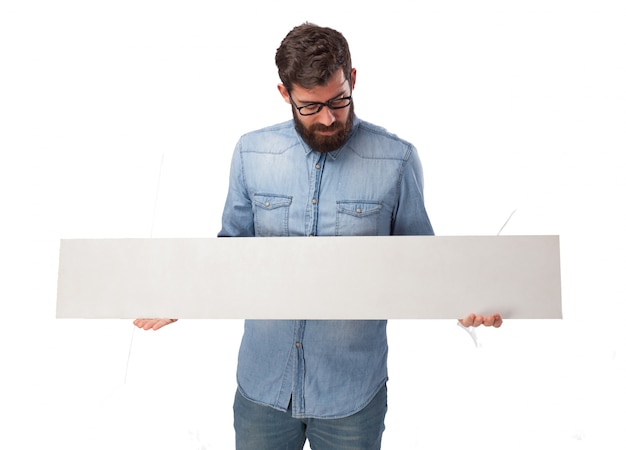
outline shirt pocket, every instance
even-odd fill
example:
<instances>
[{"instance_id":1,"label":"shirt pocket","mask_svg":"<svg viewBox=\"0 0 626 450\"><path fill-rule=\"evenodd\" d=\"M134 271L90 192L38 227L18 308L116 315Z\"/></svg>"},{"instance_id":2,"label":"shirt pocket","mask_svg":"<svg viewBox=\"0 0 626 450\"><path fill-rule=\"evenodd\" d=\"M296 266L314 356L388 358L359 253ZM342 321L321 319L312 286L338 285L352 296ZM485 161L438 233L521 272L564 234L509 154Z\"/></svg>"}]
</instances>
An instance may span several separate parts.
<instances>
[{"instance_id":1,"label":"shirt pocket","mask_svg":"<svg viewBox=\"0 0 626 450\"><path fill-rule=\"evenodd\" d=\"M337 201L336 228L336 236L374 236L378 235L379 227L379 223L382 207L382 202L372 201Z\"/></svg>"},{"instance_id":2,"label":"shirt pocket","mask_svg":"<svg viewBox=\"0 0 626 450\"><path fill-rule=\"evenodd\" d=\"M276 236L289 236L289 211L292 200L291 196L278 195L274 194L260 194L254 194L252 199L254 215L255 236L265 237Z\"/></svg>"}]
</instances>

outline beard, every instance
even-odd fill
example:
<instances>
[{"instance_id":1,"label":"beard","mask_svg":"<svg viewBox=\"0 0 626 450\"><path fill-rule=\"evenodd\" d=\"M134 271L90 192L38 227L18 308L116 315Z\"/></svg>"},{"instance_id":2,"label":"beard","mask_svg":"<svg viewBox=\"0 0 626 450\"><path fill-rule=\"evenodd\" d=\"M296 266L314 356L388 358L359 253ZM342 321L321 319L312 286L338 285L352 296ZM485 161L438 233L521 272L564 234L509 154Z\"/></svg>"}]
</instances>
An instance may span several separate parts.
<instances>
[{"instance_id":1,"label":"beard","mask_svg":"<svg viewBox=\"0 0 626 450\"><path fill-rule=\"evenodd\" d=\"M322 153L330 152L338 149L345 143L352 129L354 118L354 103L349 106L348 116L345 122L335 121L332 125L328 126L319 123L313 124L308 128L302 123L299 113L292 106L292 112L296 130L308 146L313 150ZM334 131L333 135L323 135L316 133L319 131Z\"/></svg>"}]
</instances>

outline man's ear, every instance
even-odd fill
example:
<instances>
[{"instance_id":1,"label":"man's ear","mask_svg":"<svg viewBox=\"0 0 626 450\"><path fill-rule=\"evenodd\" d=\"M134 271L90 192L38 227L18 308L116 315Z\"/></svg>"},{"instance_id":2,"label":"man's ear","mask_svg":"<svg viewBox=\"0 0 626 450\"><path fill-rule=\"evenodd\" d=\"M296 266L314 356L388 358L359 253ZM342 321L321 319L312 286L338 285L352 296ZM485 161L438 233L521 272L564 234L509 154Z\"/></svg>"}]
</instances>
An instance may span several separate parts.
<instances>
[{"instance_id":1,"label":"man's ear","mask_svg":"<svg viewBox=\"0 0 626 450\"><path fill-rule=\"evenodd\" d=\"M356 68L352 68L351 71L351 90L354 90L356 79L356 75L357 73Z\"/></svg>"},{"instance_id":2,"label":"man's ear","mask_svg":"<svg viewBox=\"0 0 626 450\"><path fill-rule=\"evenodd\" d=\"M279 91L285 102L291 104L291 102L288 90L287 89L283 84L278 84L277 87Z\"/></svg>"}]
</instances>

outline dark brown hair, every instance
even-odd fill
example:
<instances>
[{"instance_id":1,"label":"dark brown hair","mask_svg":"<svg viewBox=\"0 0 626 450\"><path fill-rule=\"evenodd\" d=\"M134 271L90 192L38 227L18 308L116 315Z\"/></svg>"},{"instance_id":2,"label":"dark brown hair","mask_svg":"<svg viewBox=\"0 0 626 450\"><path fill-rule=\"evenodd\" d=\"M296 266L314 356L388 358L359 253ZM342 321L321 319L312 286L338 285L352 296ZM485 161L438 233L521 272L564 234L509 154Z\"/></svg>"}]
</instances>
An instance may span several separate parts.
<instances>
[{"instance_id":1,"label":"dark brown hair","mask_svg":"<svg viewBox=\"0 0 626 450\"><path fill-rule=\"evenodd\" d=\"M350 51L347 41L341 33L330 28L322 27L307 22L294 28L286 35L276 53L275 60L281 82L290 92L294 84L307 88L326 84L339 68L343 70L345 78L349 80L352 67Z\"/></svg>"}]
</instances>

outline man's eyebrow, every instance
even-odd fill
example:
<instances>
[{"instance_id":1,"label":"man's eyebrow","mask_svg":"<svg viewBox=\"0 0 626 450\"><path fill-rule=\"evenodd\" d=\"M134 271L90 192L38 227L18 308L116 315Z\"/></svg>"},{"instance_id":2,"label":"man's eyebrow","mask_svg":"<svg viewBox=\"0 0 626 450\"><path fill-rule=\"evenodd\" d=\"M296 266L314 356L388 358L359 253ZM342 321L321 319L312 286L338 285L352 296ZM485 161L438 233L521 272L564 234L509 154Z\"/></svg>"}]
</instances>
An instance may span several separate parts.
<instances>
[{"instance_id":1,"label":"man's eyebrow","mask_svg":"<svg viewBox=\"0 0 626 450\"><path fill-rule=\"evenodd\" d=\"M305 105L316 104L322 104L326 102L315 101L312 101L296 99L299 103L301 103ZM331 101L339 98L343 98L346 94L346 90L344 88L340 93L334 96L327 100L325 101Z\"/></svg>"}]
</instances>

